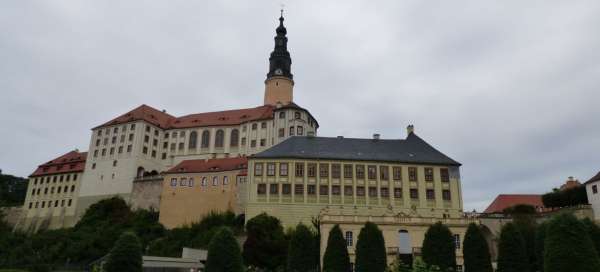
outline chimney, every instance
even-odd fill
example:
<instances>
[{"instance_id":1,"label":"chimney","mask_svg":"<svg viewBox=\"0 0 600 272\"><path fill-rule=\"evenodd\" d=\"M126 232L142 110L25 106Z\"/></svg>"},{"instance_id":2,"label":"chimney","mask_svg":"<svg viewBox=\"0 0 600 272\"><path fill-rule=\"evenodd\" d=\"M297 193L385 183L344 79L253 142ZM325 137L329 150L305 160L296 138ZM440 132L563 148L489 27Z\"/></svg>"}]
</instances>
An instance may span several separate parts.
<instances>
[{"instance_id":1,"label":"chimney","mask_svg":"<svg viewBox=\"0 0 600 272\"><path fill-rule=\"evenodd\" d=\"M414 133L414 125L410 124L412 125L408 125L407 128L407 135L412 134L410 133Z\"/></svg>"},{"instance_id":2,"label":"chimney","mask_svg":"<svg viewBox=\"0 0 600 272\"><path fill-rule=\"evenodd\" d=\"M374 134L373 135L373 140L379 140L380 138L380 134L376 133Z\"/></svg>"}]
</instances>

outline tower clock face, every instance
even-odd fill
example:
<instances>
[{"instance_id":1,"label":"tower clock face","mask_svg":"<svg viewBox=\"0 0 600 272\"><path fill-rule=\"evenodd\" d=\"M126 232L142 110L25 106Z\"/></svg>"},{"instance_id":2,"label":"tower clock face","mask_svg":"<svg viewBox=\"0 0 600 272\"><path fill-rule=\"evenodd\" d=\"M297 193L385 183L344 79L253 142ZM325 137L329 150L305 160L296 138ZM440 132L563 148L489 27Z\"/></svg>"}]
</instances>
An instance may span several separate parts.
<instances>
[{"instance_id":1,"label":"tower clock face","mask_svg":"<svg viewBox=\"0 0 600 272\"><path fill-rule=\"evenodd\" d=\"M276 69L275 72L276 75L282 75L283 73L284 72L280 69Z\"/></svg>"}]
</instances>

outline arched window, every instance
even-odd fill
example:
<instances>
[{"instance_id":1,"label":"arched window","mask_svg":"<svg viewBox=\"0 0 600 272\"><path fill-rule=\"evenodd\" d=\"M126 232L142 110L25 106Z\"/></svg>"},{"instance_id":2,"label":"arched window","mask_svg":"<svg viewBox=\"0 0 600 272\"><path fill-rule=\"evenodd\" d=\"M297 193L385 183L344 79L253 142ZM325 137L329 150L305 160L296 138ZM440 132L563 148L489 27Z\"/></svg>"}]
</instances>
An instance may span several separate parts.
<instances>
[{"instance_id":1,"label":"arched window","mask_svg":"<svg viewBox=\"0 0 600 272\"><path fill-rule=\"evenodd\" d=\"M218 177L214 176L216 177L213 177L213 183L212 181L213 186L218 186L219 182L219 181Z\"/></svg>"},{"instance_id":2,"label":"arched window","mask_svg":"<svg viewBox=\"0 0 600 272\"><path fill-rule=\"evenodd\" d=\"M195 149L197 146L197 140L198 136L196 131L192 131L189 135L189 141L188 145L189 149Z\"/></svg>"},{"instance_id":3,"label":"arched window","mask_svg":"<svg viewBox=\"0 0 600 272\"><path fill-rule=\"evenodd\" d=\"M223 147L224 141L224 131L220 129L216 131L215 146L216 147L218 148Z\"/></svg>"},{"instance_id":4,"label":"arched window","mask_svg":"<svg viewBox=\"0 0 600 272\"><path fill-rule=\"evenodd\" d=\"M230 139L230 146L233 147L237 147L239 142L239 131L237 129L233 129L231 132Z\"/></svg>"},{"instance_id":5,"label":"arched window","mask_svg":"<svg viewBox=\"0 0 600 272\"><path fill-rule=\"evenodd\" d=\"M297 110L294 114L294 118L297 119L301 119L301 113L298 111Z\"/></svg>"},{"instance_id":6,"label":"arched window","mask_svg":"<svg viewBox=\"0 0 600 272\"><path fill-rule=\"evenodd\" d=\"M207 148L209 147L210 139L210 132L208 130L204 130L206 131L203 131L202 136L201 147L203 148Z\"/></svg>"},{"instance_id":7,"label":"arched window","mask_svg":"<svg viewBox=\"0 0 600 272\"><path fill-rule=\"evenodd\" d=\"M207 178L205 177L203 177L201 182L201 186L207 186Z\"/></svg>"}]
</instances>

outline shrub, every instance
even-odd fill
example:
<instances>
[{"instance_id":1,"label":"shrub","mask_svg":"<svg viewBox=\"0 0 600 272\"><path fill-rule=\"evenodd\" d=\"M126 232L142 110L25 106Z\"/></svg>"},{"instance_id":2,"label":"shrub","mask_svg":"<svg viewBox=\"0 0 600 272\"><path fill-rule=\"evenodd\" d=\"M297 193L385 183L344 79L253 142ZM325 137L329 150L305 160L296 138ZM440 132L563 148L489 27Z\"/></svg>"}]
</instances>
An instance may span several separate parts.
<instances>
[{"instance_id":1,"label":"shrub","mask_svg":"<svg viewBox=\"0 0 600 272\"><path fill-rule=\"evenodd\" d=\"M323 261L323 272L340 272L350 271L351 267L345 239L341 230L337 224L330 230L327 242L327 246L324 254Z\"/></svg>"},{"instance_id":2,"label":"shrub","mask_svg":"<svg viewBox=\"0 0 600 272\"><path fill-rule=\"evenodd\" d=\"M382 233L377 226L377 225L368 221L360 231L356 245L356 260L355 267L357 272L384 272L387 266L387 259L384 239Z\"/></svg>"},{"instance_id":3,"label":"shrub","mask_svg":"<svg viewBox=\"0 0 600 272\"><path fill-rule=\"evenodd\" d=\"M483 234L478 226L471 222L468 227L465 235L463 244L464 266L464 272L493 272L493 268L492 268L488 245Z\"/></svg>"},{"instance_id":4,"label":"shrub","mask_svg":"<svg viewBox=\"0 0 600 272\"><path fill-rule=\"evenodd\" d=\"M319 260L314 258L314 252L319 250L315 246L315 236L308 227L303 224L298 224L291 237L289 244L287 263L287 271L292 272L298 272L317 271L318 264L317 261Z\"/></svg>"},{"instance_id":5,"label":"shrub","mask_svg":"<svg viewBox=\"0 0 600 272\"><path fill-rule=\"evenodd\" d=\"M425 234L422 249L422 257L424 262L429 265L433 265L438 267L443 271L451 269L455 269L456 265L455 243L452 234L448 228L448 227L439 222L430 226Z\"/></svg>"},{"instance_id":6,"label":"shrub","mask_svg":"<svg viewBox=\"0 0 600 272\"><path fill-rule=\"evenodd\" d=\"M208 254L206 264L206 272L240 272L244 271L240 249L236 240L232 232L227 227L222 227L215 235L212 239L209 245Z\"/></svg>"},{"instance_id":7,"label":"shrub","mask_svg":"<svg viewBox=\"0 0 600 272\"><path fill-rule=\"evenodd\" d=\"M600 259L589 236L586 231L585 226L571 214L561 214L550 221L547 228L545 240L544 261L544 272L583 271L600 271Z\"/></svg>"},{"instance_id":8,"label":"shrub","mask_svg":"<svg viewBox=\"0 0 600 272\"><path fill-rule=\"evenodd\" d=\"M530 270L529 258L528 258L524 241L516 226L512 223L508 223L502 227L498 247L498 251L497 272L529 272Z\"/></svg>"},{"instance_id":9,"label":"shrub","mask_svg":"<svg viewBox=\"0 0 600 272\"><path fill-rule=\"evenodd\" d=\"M258 268L270 270L282 269L285 265L287 253L287 243L285 239L283 229L280 222L277 218L270 216L265 213L261 213L247 222L246 227L247 238L243 246L243 256L246 265L250 265Z\"/></svg>"},{"instance_id":10,"label":"shrub","mask_svg":"<svg viewBox=\"0 0 600 272\"><path fill-rule=\"evenodd\" d=\"M130 232L125 232L119 238L110 252L106 263L103 268L107 272L142 272L142 252L141 245L136 235Z\"/></svg>"}]
</instances>

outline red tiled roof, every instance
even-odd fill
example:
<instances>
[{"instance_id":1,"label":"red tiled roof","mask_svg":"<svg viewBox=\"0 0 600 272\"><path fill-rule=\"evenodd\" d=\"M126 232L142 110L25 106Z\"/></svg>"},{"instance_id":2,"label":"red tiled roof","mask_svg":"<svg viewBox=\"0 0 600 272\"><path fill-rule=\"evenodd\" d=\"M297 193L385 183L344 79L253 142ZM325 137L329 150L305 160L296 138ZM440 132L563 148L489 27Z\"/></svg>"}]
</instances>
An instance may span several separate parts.
<instances>
[{"instance_id":1,"label":"red tiled roof","mask_svg":"<svg viewBox=\"0 0 600 272\"><path fill-rule=\"evenodd\" d=\"M600 181L600 173L599 171L596 175L589 180L584 183L585 184L592 183L590 182Z\"/></svg>"},{"instance_id":2,"label":"red tiled roof","mask_svg":"<svg viewBox=\"0 0 600 272\"><path fill-rule=\"evenodd\" d=\"M96 127L96 128L120 124L134 121L143 120L164 129L167 128L170 122L175 119L175 117L164 112L158 110L144 104L112 120L101 125Z\"/></svg>"},{"instance_id":3,"label":"red tiled roof","mask_svg":"<svg viewBox=\"0 0 600 272\"><path fill-rule=\"evenodd\" d=\"M243 109L201 113L188 115L177 118L170 123L170 128L185 128L203 126L234 125L237 125L245 122L268 119L272 118L275 107L269 105L259 106L259 107Z\"/></svg>"},{"instance_id":4,"label":"red tiled roof","mask_svg":"<svg viewBox=\"0 0 600 272\"><path fill-rule=\"evenodd\" d=\"M234 158L212 159L206 160L202 159L192 160L187 160L183 161L164 173L170 174L175 173L190 173L213 172L219 172L235 170L243 170L247 169L247 157L236 157Z\"/></svg>"},{"instance_id":5,"label":"red tiled roof","mask_svg":"<svg viewBox=\"0 0 600 272\"><path fill-rule=\"evenodd\" d=\"M164 112L146 105L142 105L108 122L96 127L97 128L121 124L141 120L151 123L163 129L200 127L203 126L217 126L238 125L246 122L269 119L273 118L273 113L279 107L271 105L266 105L253 108L240 109L212 112L192 114L180 117L175 117ZM283 109L292 108L304 110L310 115L308 111L294 103L290 103L279 108ZM311 115L312 119L317 120ZM315 125L318 127L318 123Z\"/></svg>"},{"instance_id":6,"label":"red tiled roof","mask_svg":"<svg viewBox=\"0 0 600 272\"><path fill-rule=\"evenodd\" d=\"M81 172L84 171L87 154L87 152L71 151L59 157L41 165L30 175L31 177L38 176L63 173Z\"/></svg>"},{"instance_id":7,"label":"red tiled roof","mask_svg":"<svg viewBox=\"0 0 600 272\"><path fill-rule=\"evenodd\" d=\"M538 211L540 208L544 208L541 195L527 194L502 194L497 196L495 200L487 207L484 213L501 213L504 209L520 204L524 204L534 206Z\"/></svg>"}]
</instances>

